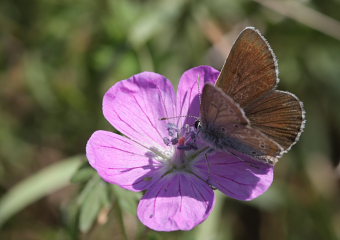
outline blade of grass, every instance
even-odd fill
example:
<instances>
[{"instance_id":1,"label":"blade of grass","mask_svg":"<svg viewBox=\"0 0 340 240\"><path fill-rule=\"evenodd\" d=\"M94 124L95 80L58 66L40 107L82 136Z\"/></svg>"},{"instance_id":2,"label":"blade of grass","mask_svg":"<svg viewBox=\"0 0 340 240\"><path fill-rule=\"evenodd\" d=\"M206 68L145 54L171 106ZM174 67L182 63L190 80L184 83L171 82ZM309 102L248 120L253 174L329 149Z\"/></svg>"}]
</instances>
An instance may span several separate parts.
<instances>
[{"instance_id":1,"label":"blade of grass","mask_svg":"<svg viewBox=\"0 0 340 240\"><path fill-rule=\"evenodd\" d=\"M1 198L0 203L0 226L4 224L8 219L23 209L30 204L47 195L59 189L64 187L69 184L71 178L80 165L81 163L82 156L76 156L51 165L19 183L15 186Z\"/></svg>"}]
</instances>

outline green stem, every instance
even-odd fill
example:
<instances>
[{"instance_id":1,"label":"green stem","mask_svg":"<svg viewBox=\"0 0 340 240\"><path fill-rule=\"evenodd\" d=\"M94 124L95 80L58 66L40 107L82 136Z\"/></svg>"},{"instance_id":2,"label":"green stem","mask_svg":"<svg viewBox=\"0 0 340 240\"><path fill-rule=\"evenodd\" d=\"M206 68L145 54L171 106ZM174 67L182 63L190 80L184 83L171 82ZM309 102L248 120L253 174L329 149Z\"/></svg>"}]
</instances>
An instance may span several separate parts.
<instances>
[{"instance_id":1,"label":"green stem","mask_svg":"<svg viewBox=\"0 0 340 240\"><path fill-rule=\"evenodd\" d=\"M128 238L125 227L124 223L123 214L119 203L118 201L120 200L116 200L116 209L115 207L119 223L121 226L123 237L124 240L128 240Z\"/></svg>"}]
</instances>

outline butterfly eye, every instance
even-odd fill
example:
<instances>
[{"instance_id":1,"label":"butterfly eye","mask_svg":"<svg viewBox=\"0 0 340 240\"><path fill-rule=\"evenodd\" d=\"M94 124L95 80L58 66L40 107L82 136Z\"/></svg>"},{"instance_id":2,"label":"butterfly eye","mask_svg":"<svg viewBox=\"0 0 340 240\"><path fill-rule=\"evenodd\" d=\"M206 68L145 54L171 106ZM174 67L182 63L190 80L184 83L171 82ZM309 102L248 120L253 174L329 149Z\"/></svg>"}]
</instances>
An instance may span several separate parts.
<instances>
[{"instance_id":1,"label":"butterfly eye","mask_svg":"<svg viewBox=\"0 0 340 240\"><path fill-rule=\"evenodd\" d=\"M224 129L226 128L222 127L219 129L223 132L226 130Z\"/></svg>"},{"instance_id":2,"label":"butterfly eye","mask_svg":"<svg viewBox=\"0 0 340 240\"><path fill-rule=\"evenodd\" d=\"M234 124L233 126L234 128L238 128L239 127L238 124Z\"/></svg>"},{"instance_id":3,"label":"butterfly eye","mask_svg":"<svg viewBox=\"0 0 340 240\"><path fill-rule=\"evenodd\" d=\"M201 125L200 120L196 120L194 124L195 129L197 129L201 127Z\"/></svg>"}]
</instances>

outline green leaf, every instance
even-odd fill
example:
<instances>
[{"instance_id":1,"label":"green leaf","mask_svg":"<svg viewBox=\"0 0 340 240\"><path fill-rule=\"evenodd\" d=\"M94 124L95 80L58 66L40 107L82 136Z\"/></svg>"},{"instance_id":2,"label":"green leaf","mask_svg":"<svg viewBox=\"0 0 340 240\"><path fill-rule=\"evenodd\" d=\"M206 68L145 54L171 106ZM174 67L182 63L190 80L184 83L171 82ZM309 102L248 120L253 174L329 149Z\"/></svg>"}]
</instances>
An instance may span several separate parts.
<instances>
[{"instance_id":1,"label":"green leaf","mask_svg":"<svg viewBox=\"0 0 340 240\"><path fill-rule=\"evenodd\" d=\"M86 232L90 229L97 217L99 212L102 207L102 206L106 205L108 201L104 196L107 196L107 191L105 183L101 181L95 181L95 183L91 189L92 190L86 194L84 201L81 206L80 213L79 224L79 228L82 232Z\"/></svg>"},{"instance_id":2,"label":"green leaf","mask_svg":"<svg viewBox=\"0 0 340 240\"><path fill-rule=\"evenodd\" d=\"M78 205L82 205L82 204L88 196L93 190L96 186L96 185L100 180L99 176L97 175L93 175L91 179L87 182L85 186L82 190L77 199L77 203Z\"/></svg>"},{"instance_id":3,"label":"green leaf","mask_svg":"<svg viewBox=\"0 0 340 240\"><path fill-rule=\"evenodd\" d=\"M88 166L83 166L85 167L81 167L73 176L72 175L71 182L76 183L82 183L87 181L92 177L95 172L92 168Z\"/></svg>"},{"instance_id":4,"label":"green leaf","mask_svg":"<svg viewBox=\"0 0 340 240\"><path fill-rule=\"evenodd\" d=\"M50 166L42 170L30 177L26 179L19 183L11 189L8 193L4 195L0 201L0 226L4 224L8 219L23 209L30 204L51 193L55 191L68 185L72 176L78 168L81 163L82 156L76 156L71 158L61 161Z\"/></svg>"},{"instance_id":5,"label":"green leaf","mask_svg":"<svg viewBox=\"0 0 340 240\"><path fill-rule=\"evenodd\" d=\"M136 215L136 210L138 201L141 197L141 195L142 194L130 191L129 191L120 187L116 185L111 185L114 193L118 201L120 208L134 215Z\"/></svg>"}]
</instances>

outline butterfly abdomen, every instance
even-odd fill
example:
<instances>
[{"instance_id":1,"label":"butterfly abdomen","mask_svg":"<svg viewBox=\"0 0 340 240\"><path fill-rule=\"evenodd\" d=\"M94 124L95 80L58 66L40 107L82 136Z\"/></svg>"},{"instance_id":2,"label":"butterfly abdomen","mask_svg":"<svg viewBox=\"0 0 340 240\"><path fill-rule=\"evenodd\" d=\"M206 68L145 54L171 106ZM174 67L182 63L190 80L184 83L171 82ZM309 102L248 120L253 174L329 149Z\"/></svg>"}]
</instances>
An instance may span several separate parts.
<instances>
[{"instance_id":1,"label":"butterfly abdomen","mask_svg":"<svg viewBox=\"0 0 340 240\"><path fill-rule=\"evenodd\" d=\"M236 138L229 135L228 134L228 129L223 129L220 127L213 126L210 124L203 124L204 127L202 128L200 132L201 136L211 147L216 149L219 150L228 150L226 151L233 149L243 153L248 154L254 156L260 156L264 155L264 152L251 146L246 144L239 139Z\"/></svg>"}]
</instances>

